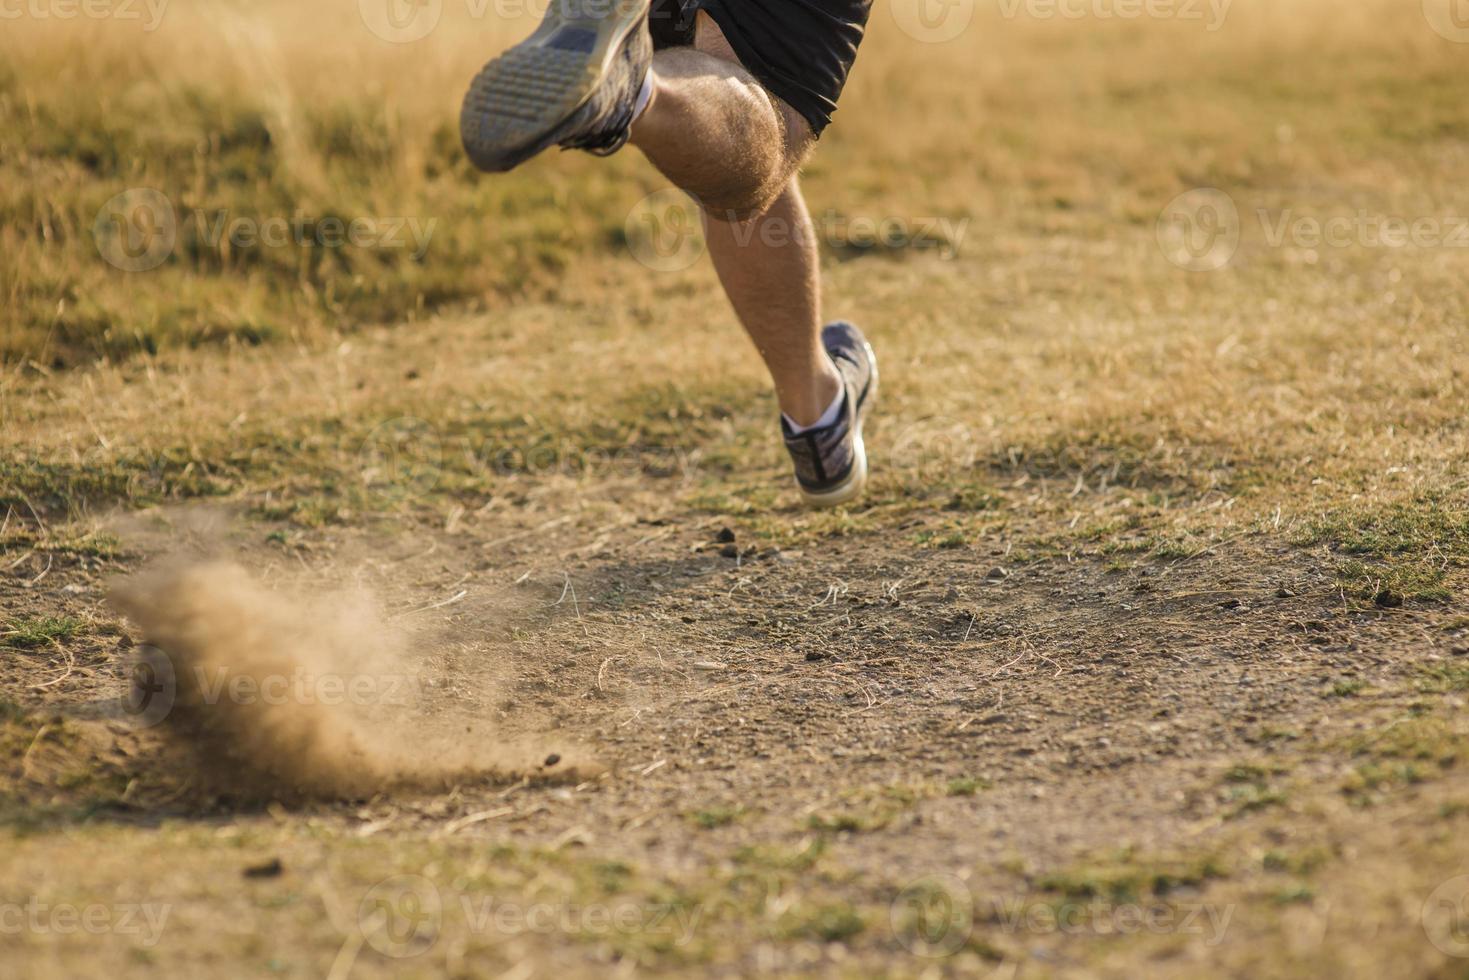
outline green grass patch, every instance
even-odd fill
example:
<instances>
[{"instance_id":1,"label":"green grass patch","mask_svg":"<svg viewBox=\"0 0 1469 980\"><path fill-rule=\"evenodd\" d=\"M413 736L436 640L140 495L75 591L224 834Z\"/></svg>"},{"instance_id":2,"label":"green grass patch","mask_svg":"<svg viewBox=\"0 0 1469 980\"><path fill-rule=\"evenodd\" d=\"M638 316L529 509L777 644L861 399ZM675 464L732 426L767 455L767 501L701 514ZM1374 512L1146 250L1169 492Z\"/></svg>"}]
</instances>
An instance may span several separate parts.
<instances>
[{"instance_id":1,"label":"green grass patch","mask_svg":"<svg viewBox=\"0 0 1469 980\"><path fill-rule=\"evenodd\" d=\"M686 813L686 819L695 826L708 830L724 827L734 823L746 812L744 806L722 806Z\"/></svg>"},{"instance_id":2,"label":"green grass patch","mask_svg":"<svg viewBox=\"0 0 1469 980\"><path fill-rule=\"evenodd\" d=\"M1293 851L1289 850L1273 849L1265 853L1262 859L1262 866L1265 871L1302 876L1312 874L1326 864L1330 857L1330 853L1322 847L1312 847Z\"/></svg>"},{"instance_id":3,"label":"green grass patch","mask_svg":"<svg viewBox=\"0 0 1469 980\"><path fill-rule=\"evenodd\" d=\"M1172 857L1140 855L1131 850L1124 850L1108 858L1040 876L1034 883L1036 888L1072 900L1097 898L1120 902L1135 902L1148 898L1162 898L1181 887L1201 887L1211 880L1225 877L1226 873L1221 863L1213 856L1187 857Z\"/></svg>"},{"instance_id":4,"label":"green grass patch","mask_svg":"<svg viewBox=\"0 0 1469 980\"><path fill-rule=\"evenodd\" d=\"M1222 802L1227 806L1226 819L1232 819L1284 804L1287 799L1285 792L1271 784L1272 779L1289 771L1281 766L1246 763L1232 766L1224 772Z\"/></svg>"},{"instance_id":5,"label":"green grass patch","mask_svg":"<svg viewBox=\"0 0 1469 980\"><path fill-rule=\"evenodd\" d=\"M949 780L945 788L946 796L972 796L981 791L992 787L992 782L982 777L962 777Z\"/></svg>"},{"instance_id":6,"label":"green grass patch","mask_svg":"<svg viewBox=\"0 0 1469 980\"><path fill-rule=\"evenodd\" d=\"M48 616L36 618L11 621L4 632L0 634L0 645L18 649L31 649L41 647L79 635L86 627L82 620L69 616Z\"/></svg>"},{"instance_id":7,"label":"green grass patch","mask_svg":"<svg viewBox=\"0 0 1469 980\"><path fill-rule=\"evenodd\" d=\"M1340 556L1336 568L1338 586L1349 593L1389 608L1406 600L1440 602L1453 598L1447 569L1469 567L1469 511L1461 500L1445 491L1421 493L1405 502L1337 508L1308 520L1291 539L1300 546L1325 545Z\"/></svg>"},{"instance_id":8,"label":"green grass patch","mask_svg":"<svg viewBox=\"0 0 1469 980\"><path fill-rule=\"evenodd\" d=\"M1345 679L1334 682L1325 692L1326 697L1343 698L1354 697L1366 688L1365 682L1357 679Z\"/></svg>"},{"instance_id":9,"label":"green grass patch","mask_svg":"<svg viewBox=\"0 0 1469 980\"><path fill-rule=\"evenodd\" d=\"M1407 716L1370 732L1346 739L1344 745L1350 755L1375 760L1395 760L1429 762L1445 767L1452 765L1464 755L1469 738L1442 718L1430 716Z\"/></svg>"},{"instance_id":10,"label":"green grass patch","mask_svg":"<svg viewBox=\"0 0 1469 980\"><path fill-rule=\"evenodd\" d=\"M824 855L828 845L823 837L811 837L794 848L776 844L743 846L735 852L732 859L737 866L750 870L777 872L806 872L814 868Z\"/></svg>"},{"instance_id":11,"label":"green grass patch","mask_svg":"<svg viewBox=\"0 0 1469 980\"><path fill-rule=\"evenodd\" d=\"M1432 664L1422 668L1417 686L1422 691L1432 693L1447 693L1469 691L1469 663L1459 661Z\"/></svg>"},{"instance_id":12,"label":"green grass patch","mask_svg":"<svg viewBox=\"0 0 1469 980\"><path fill-rule=\"evenodd\" d=\"M786 912L779 921L777 931L781 938L790 939L804 938L829 943L839 943L851 939L864 931L866 923L860 912L848 903L820 903L810 905L800 904Z\"/></svg>"},{"instance_id":13,"label":"green grass patch","mask_svg":"<svg viewBox=\"0 0 1469 980\"><path fill-rule=\"evenodd\" d=\"M1315 891L1310 885L1303 883L1298 883L1273 892L1270 900L1277 905L1284 905L1308 903L1315 899Z\"/></svg>"}]
</instances>

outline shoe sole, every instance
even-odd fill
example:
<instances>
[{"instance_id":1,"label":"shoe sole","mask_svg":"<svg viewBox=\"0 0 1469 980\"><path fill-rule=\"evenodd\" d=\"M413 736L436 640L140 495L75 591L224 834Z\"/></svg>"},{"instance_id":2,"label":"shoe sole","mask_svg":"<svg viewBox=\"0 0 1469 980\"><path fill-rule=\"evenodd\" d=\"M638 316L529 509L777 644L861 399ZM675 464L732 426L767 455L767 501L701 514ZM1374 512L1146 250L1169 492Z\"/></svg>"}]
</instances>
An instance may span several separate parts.
<instances>
[{"instance_id":1,"label":"shoe sole","mask_svg":"<svg viewBox=\"0 0 1469 980\"><path fill-rule=\"evenodd\" d=\"M462 105L460 123L462 144L475 167L488 172L505 172L556 143L556 129L586 103L605 78L629 33L648 19L649 0L557 0L553 0L542 23L529 38L487 63L472 81ZM605 10L599 17L588 10Z\"/></svg>"},{"instance_id":2,"label":"shoe sole","mask_svg":"<svg viewBox=\"0 0 1469 980\"><path fill-rule=\"evenodd\" d=\"M816 508L828 508L851 502L863 494L868 478L868 464L863 433L866 412L876 400L879 386L879 374L876 356L870 344L864 341L864 345L871 367L871 380L867 395L859 411L854 431L853 466L848 478L836 487L822 492L809 491L797 481L797 486L806 504Z\"/></svg>"}]
</instances>

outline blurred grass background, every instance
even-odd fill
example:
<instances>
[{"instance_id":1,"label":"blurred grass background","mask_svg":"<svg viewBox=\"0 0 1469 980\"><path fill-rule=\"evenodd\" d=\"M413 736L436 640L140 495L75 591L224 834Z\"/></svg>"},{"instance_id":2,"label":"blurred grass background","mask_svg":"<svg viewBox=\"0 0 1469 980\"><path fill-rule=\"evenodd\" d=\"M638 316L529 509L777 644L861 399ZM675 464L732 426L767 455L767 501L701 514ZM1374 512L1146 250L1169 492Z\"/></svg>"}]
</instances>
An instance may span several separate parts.
<instances>
[{"instance_id":1,"label":"blurred grass background","mask_svg":"<svg viewBox=\"0 0 1469 980\"><path fill-rule=\"evenodd\" d=\"M508 177L473 173L457 144L457 108L465 81L485 59L532 29L534 4L491 6L479 17L468 4L446 4L439 27L419 41L391 44L369 31L356 1L328 0L308 6L277 0L172 0L152 31L146 21L19 17L0 34L0 302L4 303L0 359L57 367L221 341L320 340L366 324L412 320L439 309L594 296L625 269L602 261L622 243L628 210L663 181L631 151L609 163L553 152ZM1307 200L1328 173L1336 201L1369 196L1378 208L1421 210L1464 172L1466 52L1426 29L1422 17L1386 0L1343 6L1319 0L1236 0L1217 32L1196 21L1005 17L998 3L980 3L966 32L947 44L916 42L880 4L841 113L810 167L807 183L817 214L836 204L845 214L970 218L974 238L997 226L1065 235L1119 226L1152 227L1162 200L1196 185L1290 189ZM249 219L415 219L437 223L425 254L402 248L235 248L211 240L206 226L220 214ZM103 261L92 233L100 211L113 196L137 187L166 194L178 216L178 245L159 269L129 274Z\"/></svg>"}]
</instances>

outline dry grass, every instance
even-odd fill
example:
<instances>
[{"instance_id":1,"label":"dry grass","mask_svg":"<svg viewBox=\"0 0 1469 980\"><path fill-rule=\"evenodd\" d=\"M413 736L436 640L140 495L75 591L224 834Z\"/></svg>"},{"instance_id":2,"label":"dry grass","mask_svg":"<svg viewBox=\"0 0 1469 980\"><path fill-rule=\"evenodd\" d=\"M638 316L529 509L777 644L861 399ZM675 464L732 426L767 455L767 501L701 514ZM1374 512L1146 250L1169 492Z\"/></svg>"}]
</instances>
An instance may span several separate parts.
<instances>
[{"instance_id":1,"label":"dry grass","mask_svg":"<svg viewBox=\"0 0 1469 980\"><path fill-rule=\"evenodd\" d=\"M554 154L505 179L472 175L457 150L454 121L462 79L523 22L448 22L419 44L386 45L363 28L354 3L174 3L155 33L113 23L6 21L0 55L0 562L117 556L95 528L111 510L195 497L227 496L286 544L326 529L456 528L487 512L540 528L575 510L608 526L654 515L740 523L741 542L815 551L847 536L917 564L931 550L1037 568L1084 560L1139 580L1246 542L1252 555L1304 555L1311 581L1274 581L1285 561L1218 572L1355 611L1362 631L1387 615L1446 636L1469 569L1468 247L1271 240L1282 217L1432 219L1446 235L1469 209L1468 49L1430 31L1415 3L1236 0L1222 29L1158 20L1007 18L991 3L953 44L918 44L880 6L843 107L804 179L826 240L827 309L866 325L884 362L884 403L873 424L874 488L862 506L826 515L799 511L773 431L768 385L704 262L679 272L650 272L627 249L626 216L661 180L631 151L609 162ZM1222 788L1240 838L1222 884L1203 873L1178 880L1252 909L1216 969L1309 976L1323 956L1350 974L1363 950L1314 938L1310 888L1333 889L1348 921L1370 935L1451 849L1376 739L1358 752L1290 738L1301 772ZM90 229L101 204L128 187L155 187L182 210L258 217L413 217L438 223L427 250L212 248L190 218L172 257L153 272L122 273L101 259ZM891 896L864 893L837 859L748 837L736 859L676 902L742 895L743 876L816 885L788 908L721 905L743 945L839 943L876 932ZM90 831L78 853L104 857L101 881L123 887L136 862L180 863L166 886L196 902L202 930L243 899L222 885L242 858L214 850L212 830L173 826L158 844L114 827ZM1240 248L1223 269L1191 273L1169 262L1158 242L1158 218L1178 195L1204 186L1225 190L1240 214ZM1322 655L1320 712L1370 726L1463 687L1418 676L1406 689L1326 676L1342 664ZM464 846L397 839L348 844L335 874L366 888L376 874L464 864L493 877ZM1151 895L1151 859L1108 857L1037 877L1038 901L1120 887ZM513 850L507 887L576 897L608 876L589 862ZM1315 878L1273 849L1309 824L1350 850L1356 834L1383 845L1367 862L1337 861ZM755 834L745 800L684 800L676 813L691 835ZM869 247L841 232L852 217L950 229L945 247ZM295 973L325 973L337 948L307 913L283 913ZM238 831L291 863L319 867L326 846L295 824ZM665 969L740 963L727 945L681 949L630 944L617 953ZM1133 975L1174 944L1111 938L1088 954L1095 969ZM1435 968L1410 922L1372 963L1410 975ZM982 767L928 799L921 806L997 806ZM577 628L619 654L645 643L610 620ZM2 616L15 637L55 634L39 617ZM953 963L977 969L1013 952L976 945ZM820 811L797 822L837 835L850 813ZM1438 757L1414 770L1450 808ZM19 859L29 869L56 859L44 834ZM16 738L52 752L35 715ZM266 961L269 952L232 936L229 954Z\"/></svg>"}]
</instances>

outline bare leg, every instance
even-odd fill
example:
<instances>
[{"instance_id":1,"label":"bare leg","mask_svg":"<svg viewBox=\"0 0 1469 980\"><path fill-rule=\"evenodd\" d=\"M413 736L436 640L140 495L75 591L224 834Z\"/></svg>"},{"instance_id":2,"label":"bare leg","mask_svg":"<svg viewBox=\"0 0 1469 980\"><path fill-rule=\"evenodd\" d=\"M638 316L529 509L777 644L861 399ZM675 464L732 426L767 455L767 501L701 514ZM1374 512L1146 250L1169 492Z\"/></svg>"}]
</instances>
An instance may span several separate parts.
<instances>
[{"instance_id":1,"label":"bare leg","mask_svg":"<svg viewBox=\"0 0 1469 980\"><path fill-rule=\"evenodd\" d=\"M782 411L800 426L815 422L840 391L840 378L820 343L820 279L815 233L794 173L812 140L807 122L774 97L741 67L715 23L700 13L696 48L659 51L653 62L654 96L632 131L633 141L665 175L704 207L706 237L713 262L734 309L771 373Z\"/></svg>"},{"instance_id":2,"label":"bare leg","mask_svg":"<svg viewBox=\"0 0 1469 980\"><path fill-rule=\"evenodd\" d=\"M761 214L742 223L715 219L707 215L704 224L709 251L728 297L771 374L782 411L800 426L815 423L839 392L842 381L820 343L821 318L819 268L815 233L796 177L792 176L774 203Z\"/></svg>"}]
</instances>

